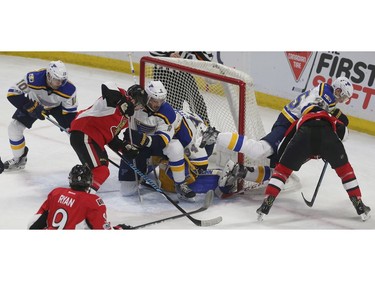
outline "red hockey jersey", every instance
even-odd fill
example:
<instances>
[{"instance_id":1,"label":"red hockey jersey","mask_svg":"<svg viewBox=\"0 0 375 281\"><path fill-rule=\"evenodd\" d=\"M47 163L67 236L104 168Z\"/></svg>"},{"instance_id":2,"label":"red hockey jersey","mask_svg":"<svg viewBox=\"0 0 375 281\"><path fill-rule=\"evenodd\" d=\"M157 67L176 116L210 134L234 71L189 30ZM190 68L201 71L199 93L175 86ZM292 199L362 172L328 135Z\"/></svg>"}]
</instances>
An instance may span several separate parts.
<instances>
[{"instance_id":1,"label":"red hockey jersey","mask_svg":"<svg viewBox=\"0 0 375 281\"><path fill-rule=\"evenodd\" d=\"M62 187L57 187L50 192L47 198L38 211L36 215L42 215L48 212L46 229L73 229L82 228L86 224L91 229L111 229L110 223L107 221L106 206L101 198L94 194L90 194L83 191L76 191L70 188Z\"/></svg>"},{"instance_id":2,"label":"red hockey jersey","mask_svg":"<svg viewBox=\"0 0 375 281\"><path fill-rule=\"evenodd\" d=\"M127 118L123 116L118 108L111 107L107 106L107 103L101 96L93 105L86 109L79 112L76 117L71 124L70 131L80 131L92 138L103 150L105 145L112 141L115 136L120 133L121 130L127 127Z\"/></svg>"}]
</instances>

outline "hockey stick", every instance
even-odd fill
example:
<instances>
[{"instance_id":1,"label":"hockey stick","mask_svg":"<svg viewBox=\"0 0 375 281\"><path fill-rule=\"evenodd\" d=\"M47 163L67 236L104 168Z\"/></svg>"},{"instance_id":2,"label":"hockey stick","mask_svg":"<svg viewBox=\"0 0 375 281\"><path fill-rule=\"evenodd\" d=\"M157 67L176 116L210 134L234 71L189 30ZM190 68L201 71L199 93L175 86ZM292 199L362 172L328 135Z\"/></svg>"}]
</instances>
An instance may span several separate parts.
<instances>
[{"instance_id":1,"label":"hockey stick","mask_svg":"<svg viewBox=\"0 0 375 281\"><path fill-rule=\"evenodd\" d=\"M316 187L312 198L311 201L307 201L304 196L302 192L301 193L302 196L306 204L310 207L312 207L316 198L317 194L323 178L328 165L328 161L325 161L325 163L320 176Z\"/></svg>"},{"instance_id":2,"label":"hockey stick","mask_svg":"<svg viewBox=\"0 0 375 281\"><path fill-rule=\"evenodd\" d=\"M132 59L131 52L129 52L128 55L130 67L131 71L133 75L134 83L137 84L136 78L135 76L135 72ZM137 174L135 176L137 184L138 182L137 191L139 200L142 204L143 200L140 190L140 181ZM129 135L130 143L133 144L132 136L130 128L132 127L132 118L130 117L128 118L129 130ZM136 162L134 158L133 161L133 165L136 166Z\"/></svg>"},{"instance_id":3,"label":"hockey stick","mask_svg":"<svg viewBox=\"0 0 375 281\"><path fill-rule=\"evenodd\" d=\"M202 212L208 209L211 204L212 204L214 195L212 194L214 194L212 190L209 190L206 194L205 199L203 204L200 208L193 211L192 211L169 217L150 222L136 226L130 226L129 230L130 229L136 229L145 227L151 225L156 224L169 220L177 219L186 216L191 215L197 213Z\"/></svg>"},{"instance_id":4,"label":"hockey stick","mask_svg":"<svg viewBox=\"0 0 375 281\"><path fill-rule=\"evenodd\" d=\"M182 208L177 204L176 204L172 198L171 198L160 188L147 176L138 169L129 161L125 158L118 152L114 151L124 162L146 182L155 190L160 193L169 201L190 220L196 225L199 226L210 226L215 225L221 222L222 221L222 217L220 216L212 219L206 220L199 220L192 217Z\"/></svg>"}]
</instances>

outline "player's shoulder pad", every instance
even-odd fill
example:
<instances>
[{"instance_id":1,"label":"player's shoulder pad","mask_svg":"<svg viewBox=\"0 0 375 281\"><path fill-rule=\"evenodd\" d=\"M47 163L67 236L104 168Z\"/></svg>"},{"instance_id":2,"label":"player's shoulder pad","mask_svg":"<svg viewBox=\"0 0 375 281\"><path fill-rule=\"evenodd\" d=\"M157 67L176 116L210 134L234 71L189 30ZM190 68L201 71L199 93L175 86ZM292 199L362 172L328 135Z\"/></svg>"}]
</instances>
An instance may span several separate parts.
<instances>
[{"instance_id":1,"label":"player's shoulder pad","mask_svg":"<svg viewBox=\"0 0 375 281\"><path fill-rule=\"evenodd\" d=\"M76 91L76 88L68 79L67 83L58 89L56 90L54 90L54 92L58 92L59 94L68 98L72 97Z\"/></svg>"},{"instance_id":2,"label":"player's shoulder pad","mask_svg":"<svg viewBox=\"0 0 375 281\"><path fill-rule=\"evenodd\" d=\"M32 71L27 73L26 76L26 80L28 85L32 87L45 87L47 86L46 77L46 69L39 69L41 70Z\"/></svg>"},{"instance_id":3,"label":"player's shoulder pad","mask_svg":"<svg viewBox=\"0 0 375 281\"><path fill-rule=\"evenodd\" d=\"M332 86L326 83L321 83L320 88L320 92L319 94L329 106L333 104L335 104L335 100L333 88Z\"/></svg>"},{"instance_id":4,"label":"player's shoulder pad","mask_svg":"<svg viewBox=\"0 0 375 281\"><path fill-rule=\"evenodd\" d=\"M154 115L159 117L163 119L168 124L172 124L176 119L176 113L170 104L166 102L164 102L157 113L154 113Z\"/></svg>"}]
</instances>

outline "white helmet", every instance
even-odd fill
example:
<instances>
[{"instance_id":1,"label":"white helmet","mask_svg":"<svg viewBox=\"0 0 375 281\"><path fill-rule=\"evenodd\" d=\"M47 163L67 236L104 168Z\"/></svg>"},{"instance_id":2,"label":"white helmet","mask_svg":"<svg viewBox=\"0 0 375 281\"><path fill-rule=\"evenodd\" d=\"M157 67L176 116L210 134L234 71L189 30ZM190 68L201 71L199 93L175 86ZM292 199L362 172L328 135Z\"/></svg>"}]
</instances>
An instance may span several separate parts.
<instances>
[{"instance_id":1,"label":"white helmet","mask_svg":"<svg viewBox=\"0 0 375 281\"><path fill-rule=\"evenodd\" d=\"M50 87L56 89L66 84L68 79L67 71L65 65L62 61L58 60L59 61L51 61L47 69L47 81Z\"/></svg>"},{"instance_id":2,"label":"white helmet","mask_svg":"<svg viewBox=\"0 0 375 281\"><path fill-rule=\"evenodd\" d=\"M154 112L158 111L160 107L165 101L167 97L167 92L162 82L158 81L151 81L146 85L145 90L148 96L147 103L147 107Z\"/></svg>"},{"instance_id":3,"label":"white helmet","mask_svg":"<svg viewBox=\"0 0 375 281\"><path fill-rule=\"evenodd\" d=\"M345 77L339 77L333 82L332 86L334 90L335 96L337 100L338 98L338 102L345 102L350 99L353 93L353 86L349 79ZM341 92L338 94L335 93L336 91L336 89L341 89Z\"/></svg>"}]
</instances>

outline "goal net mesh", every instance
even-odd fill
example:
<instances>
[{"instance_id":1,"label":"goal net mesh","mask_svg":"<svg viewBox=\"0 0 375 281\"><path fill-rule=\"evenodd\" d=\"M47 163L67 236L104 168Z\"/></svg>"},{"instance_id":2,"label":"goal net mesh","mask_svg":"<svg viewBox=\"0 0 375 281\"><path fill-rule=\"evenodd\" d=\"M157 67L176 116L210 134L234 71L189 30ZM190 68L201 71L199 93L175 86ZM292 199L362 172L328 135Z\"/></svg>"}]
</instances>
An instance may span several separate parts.
<instances>
[{"instance_id":1,"label":"goal net mesh","mask_svg":"<svg viewBox=\"0 0 375 281\"><path fill-rule=\"evenodd\" d=\"M174 58L168 58L142 57L140 68L140 82L142 86L150 80L158 80L162 82L168 92L167 101L175 108L195 113L202 117L202 119L221 132L237 132L250 138L257 140L265 136L265 130L259 112L254 90L254 86L252 78L247 74L238 70L215 62L211 62ZM254 160L246 157L246 156L229 151L218 151L216 148L210 159L210 168L222 168L229 159L251 166L258 165L269 165L269 159ZM245 182L245 186L251 184Z\"/></svg>"}]
</instances>

